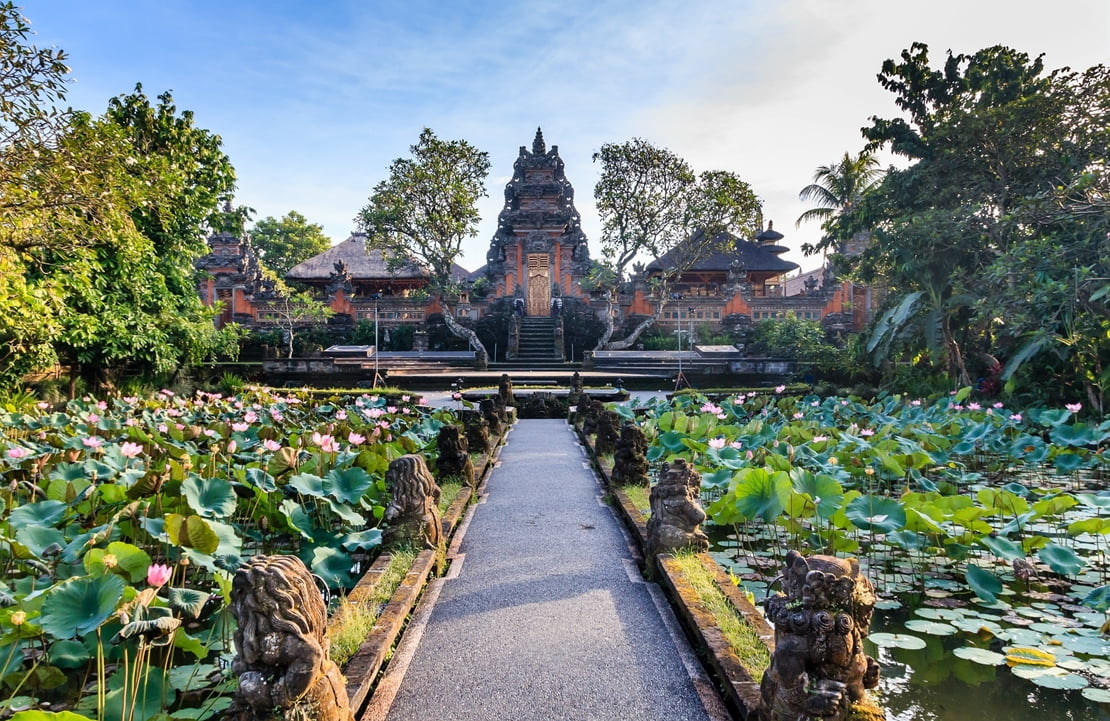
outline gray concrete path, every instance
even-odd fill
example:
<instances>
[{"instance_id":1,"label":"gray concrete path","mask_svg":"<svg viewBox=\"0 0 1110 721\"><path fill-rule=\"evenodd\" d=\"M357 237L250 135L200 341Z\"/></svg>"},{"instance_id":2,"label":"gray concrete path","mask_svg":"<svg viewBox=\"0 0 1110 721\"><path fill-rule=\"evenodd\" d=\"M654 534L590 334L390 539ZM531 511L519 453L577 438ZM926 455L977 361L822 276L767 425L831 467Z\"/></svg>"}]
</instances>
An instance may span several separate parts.
<instances>
[{"instance_id":1,"label":"gray concrete path","mask_svg":"<svg viewBox=\"0 0 1110 721\"><path fill-rule=\"evenodd\" d=\"M657 586L642 581L618 518L602 501L601 490L570 427L562 420L521 420L514 426L478 505L473 508L448 576L431 584L424 612L417 614L362 720L426 721L667 719L716 721L728 717L688 646Z\"/></svg>"}]
</instances>

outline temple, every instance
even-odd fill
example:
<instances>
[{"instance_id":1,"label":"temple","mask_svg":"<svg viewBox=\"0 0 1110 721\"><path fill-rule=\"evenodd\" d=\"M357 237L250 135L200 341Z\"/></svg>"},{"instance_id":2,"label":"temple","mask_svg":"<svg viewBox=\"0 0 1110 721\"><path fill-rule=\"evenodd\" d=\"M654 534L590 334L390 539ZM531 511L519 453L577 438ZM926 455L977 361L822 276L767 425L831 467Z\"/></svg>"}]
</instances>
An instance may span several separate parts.
<instances>
[{"instance_id":1,"label":"temple","mask_svg":"<svg viewBox=\"0 0 1110 721\"><path fill-rule=\"evenodd\" d=\"M780 257L787 251L771 222L752 240L723 234L711 244L715 250L688 261L681 255L702 242L697 238L648 263L619 288L587 292L582 283L591 268L589 245L557 145L547 146L539 128L530 147L521 146L483 267L471 273L456 265L452 274L462 289L449 305L457 321L479 327L488 315L514 315L524 319L507 324L487 324L486 333L509 333L509 338L492 337L492 342L508 350L503 358L516 360L523 332L551 334L557 346L563 337L562 318L571 309L602 318L614 298L618 307L618 322L633 321L659 312L658 324L672 327L695 321L718 331L740 331L759 321L792 315L823 323L829 330L846 331L862 329L870 312L870 291L837 280L827 268L791 277L798 265ZM389 263L380 251L366 249L366 235L355 233L328 250L292 268L284 280L310 291L334 312L328 325L339 326L375 319L384 326L423 326L446 307L427 291L429 272L418 265ZM220 304L219 324L235 322L251 327L265 327L275 321L274 309L281 299L272 280L267 280L249 239L221 233L208 238L210 253L197 261L200 296L210 305ZM561 348L540 353L538 358L559 360L566 357ZM658 297L654 280L666 276L667 297ZM579 337L579 351L586 345Z\"/></svg>"}]
</instances>

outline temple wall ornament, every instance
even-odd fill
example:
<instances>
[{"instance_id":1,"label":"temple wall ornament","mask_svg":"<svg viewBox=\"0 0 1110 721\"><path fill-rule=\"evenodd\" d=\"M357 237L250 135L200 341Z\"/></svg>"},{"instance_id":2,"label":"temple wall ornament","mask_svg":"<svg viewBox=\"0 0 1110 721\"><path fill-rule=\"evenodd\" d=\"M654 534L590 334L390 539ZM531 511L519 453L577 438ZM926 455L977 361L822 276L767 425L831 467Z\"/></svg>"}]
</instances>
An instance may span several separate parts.
<instances>
[{"instance_id":1,"label":"temple wall ornament","mask_svg":"<svg viewBox=\"0 0 1110 721\"><path fill-rule=\"evenodd\" d=\"M699 473L683 459L678 459L665 466L656 485L652 487L650 495L651 514L647 526L647 554L650 559L660 553L670 553L687 549L697 552L706 552L709 547L708 538L699 526L707 517L700 504L701 477Z\"/></svg>"},{"instance_id":2,"label":"temple wall ornament","mask_svg":"<svg viewBox=\"0 0 1110 721\"><path fill-rule=\"evenodd\" d=\"M868 634L876 598L872 584L860 571L858 560L819 555L807 558L792 550L787 553L785 567L781 576L782 592L766 600L764 606L767 618L775 625L775 651L761 684L762 706L759 713L762 721L806 721L820 719L835 721L877 721L885 718L885 712L872 701L867 691L878 686L879 664L863 652L862 640Z\"/></svg>"},{"instance_id":3,"label":"temple wall ornament","mask_svg":"<svg viewBox=\"0 0 1110 721\"><path fill-rule=\"evenodd\" d=\"M327 613L321 593L305 564L294 556L255 556L240 567L233 580L230 609L236 620L234 639L236 653L231 669L239 684L226 717L238 721L353 721L344 680L337 666L329 657L329 643L326 635Z\"/></svg>"}]
</instances>

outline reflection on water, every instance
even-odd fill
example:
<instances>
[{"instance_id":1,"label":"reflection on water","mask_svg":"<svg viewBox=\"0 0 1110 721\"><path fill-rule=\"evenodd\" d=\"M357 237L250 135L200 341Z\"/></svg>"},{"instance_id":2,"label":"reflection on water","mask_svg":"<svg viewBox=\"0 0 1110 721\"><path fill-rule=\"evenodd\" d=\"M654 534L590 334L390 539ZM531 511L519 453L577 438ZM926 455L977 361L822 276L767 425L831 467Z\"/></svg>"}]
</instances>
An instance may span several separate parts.
<instances>
[{"instance_id":1,"label":"reflection on water","mask_svg":"<svg viewBox=\"0 0 1110 721\"><path fill-rule=\"evenodd\" d=\"M879 660L882 672L880 687L874 692L878 701L887 708L889 721L965 721L969 720L1042 721L1107 721L1110 717L1107 707L1088 701L1077 691L1066 691L1042 688L1015 676L1005 667L986 666L952 656L950 647L960 646L959 640L923 636L927 646L920 650L898 649L879 649L867 642L868 653ZM904 631L900 621L892 623L890 618L877 613L871 631Z\"/></svg>"}]
</instances>

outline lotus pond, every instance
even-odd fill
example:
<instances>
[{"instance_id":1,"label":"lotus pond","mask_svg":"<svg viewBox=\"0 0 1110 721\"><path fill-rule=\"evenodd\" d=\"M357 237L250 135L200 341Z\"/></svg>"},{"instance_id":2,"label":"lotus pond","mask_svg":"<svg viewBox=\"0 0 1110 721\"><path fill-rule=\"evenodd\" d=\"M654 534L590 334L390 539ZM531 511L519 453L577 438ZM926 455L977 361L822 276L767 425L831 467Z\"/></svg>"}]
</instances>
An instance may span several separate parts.
<instances>
[{"instance_id":1,"label":"lotus pond","mask_svg":"<svg viewBox=\"0 0 1110 721\"><path fill-rule=\"evenodd\" d=\"M617 408L645 430L653 463L683 457L702 472L703 494L715 543L712 553L759 602L767 596L787 549L858 556L881 597L869 642L884 671L880 697L895 719L1033 718L1106 719L1110 701L1110 640L1107 636L1110 581L1105 549L1110 530L1110 421L1083 421L1079 403L1063 409L1010 409L969 400L970 389L933 402L889 396L871 404L845 398L783 397L780 392L709 400L690 396Z\"/></svg>"},{"instance_id":2,"label":"lotus pond","mask_svg":"<svg viewBox=\"0 0 1110 721\"><path fill-rule=\"evenodd\" d=\"M245 557L258 553L295 553L332 592L341 593L355 583L359 564L375 556L386 497L384 477L390 459L429 448L451 412L423 407L417 397L337 396L321 400L307 395L256 390L231 398L202 393L187 399L164 390L157 398L82 399L58 408L40 404L0 412L0 718L17 711L20 721L55 719L203 719L217 716L229 704L232 685L226 666L233 652L228 607L232 574Z\"/></svg>"}]
</instances>

